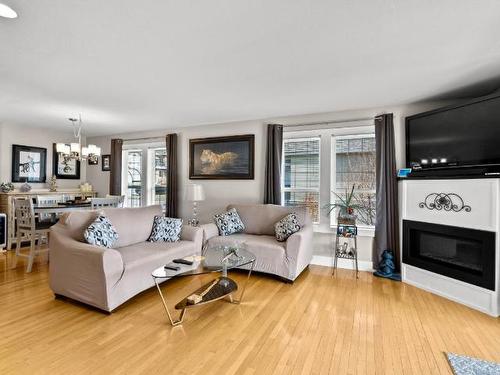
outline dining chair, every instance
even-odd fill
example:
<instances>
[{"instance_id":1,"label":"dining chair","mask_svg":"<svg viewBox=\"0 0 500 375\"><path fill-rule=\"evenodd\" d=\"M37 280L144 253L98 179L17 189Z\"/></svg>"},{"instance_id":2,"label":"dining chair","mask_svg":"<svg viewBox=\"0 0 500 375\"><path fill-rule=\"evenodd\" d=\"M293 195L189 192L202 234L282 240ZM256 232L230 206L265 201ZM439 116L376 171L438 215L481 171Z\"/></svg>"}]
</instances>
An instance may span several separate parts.
<instances>
[{"instance_id":1,"label":"dining chair","mask_svg":"<svg viewBox=\"0 0 500 375\"><path fill-rule=\"evenodd\" d=\"M41 249L41 243L45 240L48 246L48 238L50 227L54 223L50 222L37 220L35 216L34 208L32 199L28 198L16 198L14 201L17 234L16 250L13 264L13 268L16 267L18 258L23 257L28 258L28 262L26 272L31 272L35 257L42 253L50 251L47 249ZM21 253L21 244L23 239L29 240L30 244L29 253L25 254Z\"/></svg>"},{"instance_id":2,"label":"dining chair","mask_svg":"<svg viewBox=\"0 0 500 375\"><path fill-rule=\"evenodd\" d=\"M111 195L107 194L106 197L107 198L118 198L119 200L118 207L123 208L124 206L125 199L125 195Z\"/></svg>"},{"instance_id":3,"label":"dining chair","mask_svg":"<svg viewBox=\"0 0 500 375\"><path fill-rule=\"evenodd\" d=\"M94 209L104 207L119 207L120 201L120 197L113 197L109 198L91 198L91 208Z\"/></svg>"}]
</instances>

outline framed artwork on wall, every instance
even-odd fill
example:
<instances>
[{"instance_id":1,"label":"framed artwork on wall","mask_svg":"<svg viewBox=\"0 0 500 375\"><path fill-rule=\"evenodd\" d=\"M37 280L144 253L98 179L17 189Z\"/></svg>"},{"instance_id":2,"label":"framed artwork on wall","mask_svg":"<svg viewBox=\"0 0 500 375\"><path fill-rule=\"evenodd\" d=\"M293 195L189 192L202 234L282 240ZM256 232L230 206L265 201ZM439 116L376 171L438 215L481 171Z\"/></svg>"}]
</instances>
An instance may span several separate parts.
<instances>
[{"instance_id":1,"label":"framed artwork on wall","mask_svg":"<svg viewBox=\"0 0 500 375\"><path fill-rule=\"evenodd\" d=\"M47 149L44 148L20 145L12 145L12 182L23 182L42 183L46 182L46 165Z\"/></svg>"},{"instance_id":2,"label":"framed artwork on wall","mask_svg":"<svg viewBox=\"0 0 500 375\"><path fill-rule=\"evenodd\" d=\"M102 171L110 171L111 169L111 164L110 157L111 155L107 154L109 155L102 155L102 158L101 163L102 161L101 167Z\"/></svg>"},{"instance_id":3,"label":"framed artwork on wall","mask_svg":"<svg viewBox=\"0 0 500 375\"><path fill-rule=\"evenodd\" d=\"M88 161L88 165L98 165L98 158L89 158Z\"/></svg>"},{"instance_id":4,"label":"framed artwork on wall","mask_svg":"<svg viewBox=\"0 0 500 375\"><path fill-rule=\"evenodd\" d=\"M255 135L243 135L195 139L190 139L189 150L189 179L254 179L254 141Z\"/></svg>"},{"instance_id":5,"label":"framed artwork on wall","mask_svg":"<svg viewBox=\"0 0 500 375\"><path fill-rule=\"evenodd\" d=\"M64 156L57 152L56 148L56 144L54 142L53 147L53 174L59 179L80 179L80 161Z\"/></svg>"}]
</instances>

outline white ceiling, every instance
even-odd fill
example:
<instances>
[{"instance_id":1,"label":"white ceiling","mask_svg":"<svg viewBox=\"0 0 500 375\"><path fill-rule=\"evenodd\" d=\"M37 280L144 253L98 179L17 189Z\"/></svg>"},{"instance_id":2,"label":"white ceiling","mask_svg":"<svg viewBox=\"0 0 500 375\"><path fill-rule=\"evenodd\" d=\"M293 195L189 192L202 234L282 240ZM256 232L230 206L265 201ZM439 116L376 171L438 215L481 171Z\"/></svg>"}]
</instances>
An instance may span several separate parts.
<instances>
[{"instance_id":1,"label":"white ceiling","mask_svg":"<svg viewBox=\"0 0 500 375\"><path fill-rule=\"evenodd\" d=\"M0 0L15 9L20 16L16 20L0 19L0 121L68 129L66 118L81 112L89 135L173 127L402 104L440 95L500 75L500 1L496 0L340 0L322 1L300 0L142 0Z\"/></svg>"}]
</instances>

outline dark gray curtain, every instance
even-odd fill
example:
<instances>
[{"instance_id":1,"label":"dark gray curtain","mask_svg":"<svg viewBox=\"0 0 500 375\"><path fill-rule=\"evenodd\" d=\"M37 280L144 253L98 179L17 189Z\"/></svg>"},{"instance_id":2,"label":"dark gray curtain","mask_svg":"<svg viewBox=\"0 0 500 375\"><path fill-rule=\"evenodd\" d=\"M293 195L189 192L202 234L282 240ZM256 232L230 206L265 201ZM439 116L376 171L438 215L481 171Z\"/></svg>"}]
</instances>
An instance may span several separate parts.
<instances>
[{"instance_id":1,"label":"dark gray curtain","mask_svg":"<svg viewBox=\"0 0 500 375\"><path fill-rule=\"evenodd\" d=\"M267 131L267 148L266 157L265 174L264 197L264 204L274 204L281 205L281 172L282 160L283 138L283 126L276 124L269 124Z\"/></svg>"},{"instance_id":2,"label":"dark gray curtain","mask_svg":"<svg viewBox=\"0 0 500 375\"><path fill-rule=\"evenodd\" d=\"M376 156L376 213L375 236L375 250L373 262L375 269L378 266L382 252L388 249L393 252L396 269L397 273L400 269L399 236L398 188L396 174L395 145L393 119L393 114L385 114L375 118Z\"/></svg>"},{"instance_id":3,"label":"dark gray curtain","mask_svg":"<svg viewBox=\"0 0 500 375\"><path fill-rule=\"evenodd\" d=\"M109 195L122 195L121 187L122 171L122 153L123 139L111 139L110 169L110 180Z\"/></svg>"},{"instance_id":4,"label":"dark gray curtain","mask_svg":"<svg viewBox=\"0 0 500 375\"><path fill-rule=\"evenodd\" d=\"M167 182L166 205L166 217L178 217L178 177L177 154L177 134L167 134L166 137L167 165Z\"/></svg>"}]
</instances>

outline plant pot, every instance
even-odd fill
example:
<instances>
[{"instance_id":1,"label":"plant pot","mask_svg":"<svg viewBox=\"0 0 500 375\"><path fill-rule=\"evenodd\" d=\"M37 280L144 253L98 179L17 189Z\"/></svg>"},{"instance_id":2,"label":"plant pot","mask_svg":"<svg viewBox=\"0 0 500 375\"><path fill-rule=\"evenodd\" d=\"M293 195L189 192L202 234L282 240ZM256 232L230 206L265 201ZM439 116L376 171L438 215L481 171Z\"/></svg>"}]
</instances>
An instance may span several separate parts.
<instances>
[{"instance_id":1,"label":"plant pot","mask_svg":"<svg viewBox=\"0 0 500 375\"><path fill-rule=\"evenodd\" d=\"M341 208L338 213L337 222L338 224L347 225L355 225L356 223L356 216L353 214L349 213L347 209L345 208Z\"/></svg>"},{"instance_id":2,"label":"plant pot","mask_svg":"<svg viewBox=\"0 0 500 375\"><path fill-rule=\"evenodd\" d=\"M351 217L345 217L338 216L337 221L338 224L347 225L356 225L356 219L352 214Z\"/></svg>"}]
</instances>

